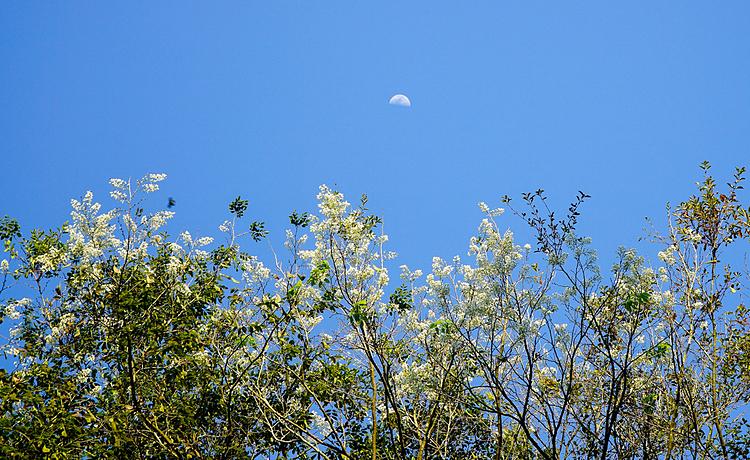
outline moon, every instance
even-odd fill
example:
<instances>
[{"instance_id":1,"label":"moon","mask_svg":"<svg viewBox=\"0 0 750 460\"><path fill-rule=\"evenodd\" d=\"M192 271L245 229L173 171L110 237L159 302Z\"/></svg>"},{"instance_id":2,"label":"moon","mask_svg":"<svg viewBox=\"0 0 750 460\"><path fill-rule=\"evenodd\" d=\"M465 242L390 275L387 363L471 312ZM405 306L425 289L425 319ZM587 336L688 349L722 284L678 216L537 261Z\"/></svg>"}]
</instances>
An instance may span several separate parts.
<instances>
[{"instance_id":1,"label":"moon","mask_svg":"<svg viewBox=\"0 0 750 460\"><path fill-rule=\"evenodd\" d=\"M392 105L404 107L411 107L411 102L409 98L405 95L401 94L394 94L389 100L389 104Z\"/></svg>"}]
</instances>

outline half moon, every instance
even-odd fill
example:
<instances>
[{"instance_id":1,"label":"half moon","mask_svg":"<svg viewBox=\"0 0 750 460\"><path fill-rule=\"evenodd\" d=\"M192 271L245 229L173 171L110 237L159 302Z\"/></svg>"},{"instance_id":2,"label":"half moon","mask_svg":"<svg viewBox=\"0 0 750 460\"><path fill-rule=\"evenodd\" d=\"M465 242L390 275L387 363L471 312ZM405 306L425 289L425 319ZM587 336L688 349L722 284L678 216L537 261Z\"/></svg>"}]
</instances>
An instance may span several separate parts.
<instances>
[{"instance_id":1,"label":"half moon","mask_svg":"<svg viewBox=\"0 0 750 460\"><path fill-rule=\"evenodd\" d=\"M392 105L404 107L409 107L411 106L411 102L407 96L402 94L397 94L392 96L389 100L389 104Z\"/></svg>"}]
</instances>

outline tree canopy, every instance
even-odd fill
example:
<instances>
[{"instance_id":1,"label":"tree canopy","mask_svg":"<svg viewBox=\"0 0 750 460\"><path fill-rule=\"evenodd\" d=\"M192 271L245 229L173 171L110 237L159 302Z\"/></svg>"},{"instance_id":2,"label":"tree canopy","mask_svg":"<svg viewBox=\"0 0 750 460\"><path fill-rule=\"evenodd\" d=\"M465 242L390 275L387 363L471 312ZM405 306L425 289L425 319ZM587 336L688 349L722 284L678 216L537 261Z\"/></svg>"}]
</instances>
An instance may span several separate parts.
<instances>
[{"instance_id":1,"label":"tree canopy","mask_svg":"<svg viewBox=\"0 0 750 460\"><path fill-rule=\"evenodd\" d=\"M542 189L502 203L505 209L479 204L485 216L469 243L468 257L435 258L428 273L402 265L398 276L381 219L368 210L366 196L352 206L341 193L321 185L317 213L291 213L282 253L252 254L253 242L270 237L262 222L247 220L248 201L239 197L230 204L218 237L171 236L165 231L172 209L148 209L143 198L159 190L166 175L152 173L137 181L111 179L111 208L105 210L90 192L72 203L71 220L55 228L26 230L10 216L0 220L4 253L0 258L0 321L9 333L0 342L6 362L0 373L0 458L148 458L471 459L747 458L750 454L750 426L744 416L750 396L750 313L744 303L750 274L742 261L750 234L750 210L741 203L744 167L725 185L717 184L707 162L696 193L668 211L663 231L652 235L658 267L632 249L619 249L614 265L602 267L587 237L576 232L585 194L581 192L563 214L550 209ZM506 227L512 223L530 227L535 243L520 245Z\"/></svg>"}]
</instances>

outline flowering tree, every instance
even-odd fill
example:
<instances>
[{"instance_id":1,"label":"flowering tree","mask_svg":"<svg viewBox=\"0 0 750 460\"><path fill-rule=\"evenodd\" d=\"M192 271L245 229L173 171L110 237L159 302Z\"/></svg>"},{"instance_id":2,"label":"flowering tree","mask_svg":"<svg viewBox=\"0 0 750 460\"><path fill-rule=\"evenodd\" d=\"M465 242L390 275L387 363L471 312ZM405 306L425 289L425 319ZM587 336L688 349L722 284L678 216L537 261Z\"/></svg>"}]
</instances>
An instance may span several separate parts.
<instances>
[{"instance_id":1,"label":"flowering tree","mask_svg":"<svg viewBox=\"0 0 750 460\"><path fill-rule=\"evenodd\" d=\"M1 345L6 362L0 373L0 455L9 458L248 458L373 459L746 458L750 453L749 423L743 417L750 395L750 314L743 304L749 274L740 259L750 231L749 211L740 204L744 168L721 190L706 163L699 193L670 210L664 234L654 234L660 265L652 267L632 249L620 249L613 267L602 270L588 239L576 233L579 209L588 196L581 192L562 219L548 208L543 190L524 195L520 206L504 198L505 207L532 230L536 243L521 245L498 223L504 211L479 203L485 216L469 245L468 260L435 258L428 274L401 265L397 283L390 278L394 263L380 219L369 212L365 195L354 207L338 192L320 187L318 214L291 213L283 253L252 255L246 247L268 236L262 222L246 222L247 200L234 199L217 240L184 232L174 239L164 230L173 212L148 209L146 197L158 190L165 176L153 173L137 181L111 179L113 207L105 212L90 192L72 203L71 221L58 228L26 232L9 216L0 220L0 234L5 253L0 265L0 318L10 332Z\"/></svg>"}]
</instances>

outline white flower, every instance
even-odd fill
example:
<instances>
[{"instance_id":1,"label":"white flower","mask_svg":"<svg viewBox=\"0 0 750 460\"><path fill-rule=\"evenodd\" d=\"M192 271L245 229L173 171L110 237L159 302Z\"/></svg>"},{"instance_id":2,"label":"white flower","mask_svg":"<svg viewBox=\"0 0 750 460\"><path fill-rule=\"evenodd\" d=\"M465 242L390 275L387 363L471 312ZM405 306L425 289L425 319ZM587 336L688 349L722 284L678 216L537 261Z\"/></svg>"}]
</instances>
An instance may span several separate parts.
<instances>
[{"instance_id":1,"label":"white flower","mask_svg":"<svg viewBox=\"0 0 750 460\"><path fill-rule=\"evenodd\" d=\"M14 347L11 346L6 348L6 352L11 356L19 356L21 350L15 347Z\"/></svg>"},{"instance_id":2,"label":"white flower","mask_svg":"<svg viewBox=\"0 0 750 460\"><path fill-rule=\"evenodd\" d=\"M657 257L661 260L666 264L670 266L676 264L676 259L674 255L674 248L675 247L671 246L664 251L658 252Z\"/></svg>"},{"instance_id":3,"label":"white flower","mask_svg":"<svg viewBox=\"0 0 750 460\"><path fill-rule=\"evenodd\" d=\"M154 214L148 220L148 224L151 230L155 231L162 227L170 219L174 216L174 212L170 211L159 211Z\"/></svg>"},{"instance_id":4,"label":"white flower","mask_svg":"<svg viewBox=\"0 0 750 460\"><path fill-rule=\"evenodd\" d=\"M297 240L296 239L294 234L290 229L286 229L285 232L285 239L284 246L288 249L292 249L295 245Z\"/></svg>"},{"instance_id":5,"label":"white flower","mask_svg":"<svg viewBox=\"0 0 750 460\"><path fill-rule=\"evenodd\" d=\"M6 316L12 320L16 320L20 318L21 314L20 313L17 309L18 303L14 303L7 306L6 307L4 311L5 315Z\"/></svg>"},{"instance_id":6,"label":"white flower","mask_svg":"<svg viewBox=\"0 0 750 460\"><path fill-rule=\"evenodd\" d=\"M422 271L420 270L411 271L407 265L401 265L400 267L401 273L400 277L405 281L413 282L417 279L422 276Z\"/></svg>"},{"instance_id":7,"label":"white flower","mask_svg":"<svg viewBox=\"0 0 750 460\"><path fill-rule=\"evenodd\" d=\"M78 383L81 384L86 383L90 378L92 371L90 368L84 368L77 374L75 378Z\"/></svg>"},{"instance_id":8,"label":"white flower","mask_svg":"<svg viewBox=\"0 0 750 460\"><path fill-rule=\"evenodd\" d=\"M383 269L383 270L378 269L378 273L379 271L378 278L378 286L382 287L387 285L389 281L389 277L387 271Z\"/></svg>"},{"instance_id":9,"label":"white flower","mask_svg":"<svg viewBox=\"0 0 750 460\"><path fill-rule=\"evenodd\" d=\"M124 193L122 191L116 190L110 192L110 195L113 199L122 203L126 202L128 200L128 196Z\"/></svg>"},{"instance_id":10,"label":"white flower","mask_svg":"<svg viewBox=\"0 0 750 460\"><path fill-rule=\"evenodd\" d=\"M382 257L383 260L392 260L396 258L398 254L392 251L385 251L387 252L383 252ZM381 255L377 253L374 253L373 256L376 260L377 259L381 258Z\"/></svg>"},{"instance_id":11,"label":"white flower","mask_svg":"<svg viewBox=\"0 0 750 460\"><path fill-rule=\"evenodd\" d=\"M175 256L170 256L169 261L167 265L167 269L170 274L177 274L182 268L183 264L180 258L179 258Z\"/></svg>"},{"instance_id":12,"label":"white flower","mask_svg":"<svg viewBox=\"0 0 750 460\"><path fill-rule=\"evenodd\" d=\"M188 246L190 246L193 244L193 240L191 234L187 231L185 231L181 233L180 237L184 243Z\"/></svg>"},{"instance_id":13,"label":"white flower","mask_svg":"<svg viewBox=\"0 0 750 460\"><path fill-rule=\"evenodd\" d=\"M202 237L200 238L194 242L195 247L203 247L208 245L212 243L214 238L210 237Z\"/></svg>"},{"instance_id":14,"label":"white flower","mask_svg":"<svg viewBox=\"0 0 750 460\"><path fill-rule=\"evenodd\" d=\"M325 185L321 185L319 194L317 196L320 205L318 205L322 215L329 219L337 220L342 218L346 210L350 204L343 199L343 195L341 193L333 191Z\"/></svg>"},{"instance_id":15,"label":"white flower","mask_svg":"<svg viewBox=\"0 0 750 460\"><path fill-rule=\"evenodd\" d=\"M300 326L304 329L309 332L319 323L323 320L322 316L309 317L302 315L298 319Z\"/></svg>"},{"instance_id":16,"label":"white flower","mask_svg":"<svg viewBox=\"0 0 750 460\"><path fill-rule=\"evenodd\" d=\"M112 186L118 189L123 189L127 188L127 183L125 180L117 178L111 178L109 182Z\"/></svg>"},{"instance_id":17,"label":"white flower","mask_svg":"<svg viewBox=\"0 0 750 460\"><path fill-rule=\"evenodd\" d=\"M21 313L17 309L25 307L31 305L31 299L27 298L23 298L10 303L5 307L5 315L11 319L15 320L21 317Z\"/></svg>"},{"instance_id":18,"label":"white flower","mask_svg":"<svg viewBox=\"0 0 750 460\"><path fill-rule=\"evenodd\" d=\"M257 257L251 256L249 260L245 261L242 265L243 277L247 283L261 282L269 278L271 273L270 271Z\"/></svg>"},{"instance_id":19,"label":"white flower","mask_svg":"<svg viewBox=\"0 0 750 460\"><path fill-rule=\"evenodd\" d=\"M7 273L9 270L9 264L8 260L4 259L1 261L0 262L0 271Z\"/></svg>"}]
</instances>

